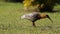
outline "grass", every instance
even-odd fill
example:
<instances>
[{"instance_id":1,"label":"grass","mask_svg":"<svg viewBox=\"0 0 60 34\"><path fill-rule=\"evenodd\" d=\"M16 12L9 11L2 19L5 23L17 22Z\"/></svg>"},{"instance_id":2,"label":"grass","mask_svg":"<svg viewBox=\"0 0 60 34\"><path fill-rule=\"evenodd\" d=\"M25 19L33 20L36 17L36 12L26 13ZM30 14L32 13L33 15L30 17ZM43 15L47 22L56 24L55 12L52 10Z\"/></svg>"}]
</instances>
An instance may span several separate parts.
<instances>
[{"instance_id":1,"label":"grass","mask_svg":"<svg viewBox=\"0 0 60 34\"><path fill-rule=\"evenodd\" d=\"M26 13L29 13L25 11L24 13L23 9L22 11L23 5L19 3L10 3L0 2L0 34L60 34L60 12L52 13L45 13L47 14L52 18L53 22L52 24L49 20L50 19L43 19L36 21L36 26L38 27L33 27L32 24L33 23L28 20L19 18L22 17L20 16ZM55 6L55 10L56 9L60 9L60 7L59 6ZM59 7L59 8L56 8L58 7Z\"/></svg>"}]
</instances>

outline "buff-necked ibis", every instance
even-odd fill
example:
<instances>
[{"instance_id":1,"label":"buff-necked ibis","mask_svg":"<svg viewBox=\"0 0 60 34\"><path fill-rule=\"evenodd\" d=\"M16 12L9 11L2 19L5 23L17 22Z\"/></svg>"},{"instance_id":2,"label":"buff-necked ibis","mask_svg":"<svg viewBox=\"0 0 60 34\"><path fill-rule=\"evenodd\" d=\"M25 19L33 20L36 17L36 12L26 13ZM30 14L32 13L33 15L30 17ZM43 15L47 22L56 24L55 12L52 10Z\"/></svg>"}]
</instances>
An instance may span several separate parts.
<instances>
[{"instance_id":1,"label":"buff-necked ibis","mask_svg":"<svg viewBox=\"0 0 60 34\"><path fill-rule=\"evenodd\" d=\"M41 14L37 12L33 12L31 13L22 15L21 18L22 19L27 19L31 21L32 21L33 26L37 26L35 25L35 21L39 20L40 19L48 18L51 22L53 22L51 18L50 19L49 15L45 14Z\"/></svg>"}]
</instances>

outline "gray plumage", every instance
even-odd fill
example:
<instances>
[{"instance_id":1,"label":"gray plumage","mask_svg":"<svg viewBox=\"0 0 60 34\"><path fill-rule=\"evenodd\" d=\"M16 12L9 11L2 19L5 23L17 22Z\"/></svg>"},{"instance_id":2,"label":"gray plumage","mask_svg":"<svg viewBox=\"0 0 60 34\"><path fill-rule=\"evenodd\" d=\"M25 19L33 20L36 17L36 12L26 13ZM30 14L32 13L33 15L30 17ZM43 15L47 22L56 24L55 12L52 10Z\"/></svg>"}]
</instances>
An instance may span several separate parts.
<instances>
[{"instance_id":1,"label":"gray plumage","mask_svg":"<svg viewBox=\"0 0 60 34\"><path fill-rule=\"evenodd\" d=\"M21 19L25 19L24 18L29 20L34 21L36 20L39 14L38 12L31 12L33 13L26 14L22 16L21 15Z\"/></svg>"},{"instance_id":2,"label":"gray plumage","mask_svg":"<svg viewBox=\"0 0 60 34\"><path fill-rule=\"evenodd\" d=\"M36 21L38 18L39 13L37 12L31 12L33 13L25 14L22 16L21 15L21 19L27 19L32 21Z\"/></svg>"}]
</instances>

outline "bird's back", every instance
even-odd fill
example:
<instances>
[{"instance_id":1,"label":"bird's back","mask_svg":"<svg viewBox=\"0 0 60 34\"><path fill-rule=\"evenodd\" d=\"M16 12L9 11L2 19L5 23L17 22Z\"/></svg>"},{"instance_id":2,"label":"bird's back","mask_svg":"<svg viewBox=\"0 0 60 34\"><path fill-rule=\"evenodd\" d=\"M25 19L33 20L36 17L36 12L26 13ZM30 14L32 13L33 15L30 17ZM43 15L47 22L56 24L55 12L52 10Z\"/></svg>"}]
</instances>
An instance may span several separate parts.
<instances>
[{"instance_id":1,"label":"bird's back","mask_svg":"<svg viewBox=\"0 0 60 34\"><path fill-rule=\"evenodd\" d=\"M32 21L34 21L38 19L39 12L38 14L38 12L32 12L34 13L30 13L26 15L28 17L26 18Z\"/></svg>"}]
</instances>

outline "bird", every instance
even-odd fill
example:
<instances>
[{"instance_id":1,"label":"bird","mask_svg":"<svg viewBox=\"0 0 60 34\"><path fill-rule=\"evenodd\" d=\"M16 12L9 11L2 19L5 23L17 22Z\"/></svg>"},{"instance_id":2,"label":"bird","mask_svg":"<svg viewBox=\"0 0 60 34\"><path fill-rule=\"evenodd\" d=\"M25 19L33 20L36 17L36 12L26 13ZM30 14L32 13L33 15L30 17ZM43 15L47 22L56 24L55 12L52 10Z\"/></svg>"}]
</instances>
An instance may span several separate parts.
<instances>
[{"instance_id":1,"label":"bird","mask_svg":"<svg viewBox=\"0 0 60 34\"><path fill-rule=\"evenodd\" d=\"M26 19L31 21L33 26L36 27L35 22L36 21L42 19L47 18L53 23L52 19L49 17L49 15L37 12L33 12L31 13L25 14L21 16L21 19Z\"/></svg>"}]
</instances>

